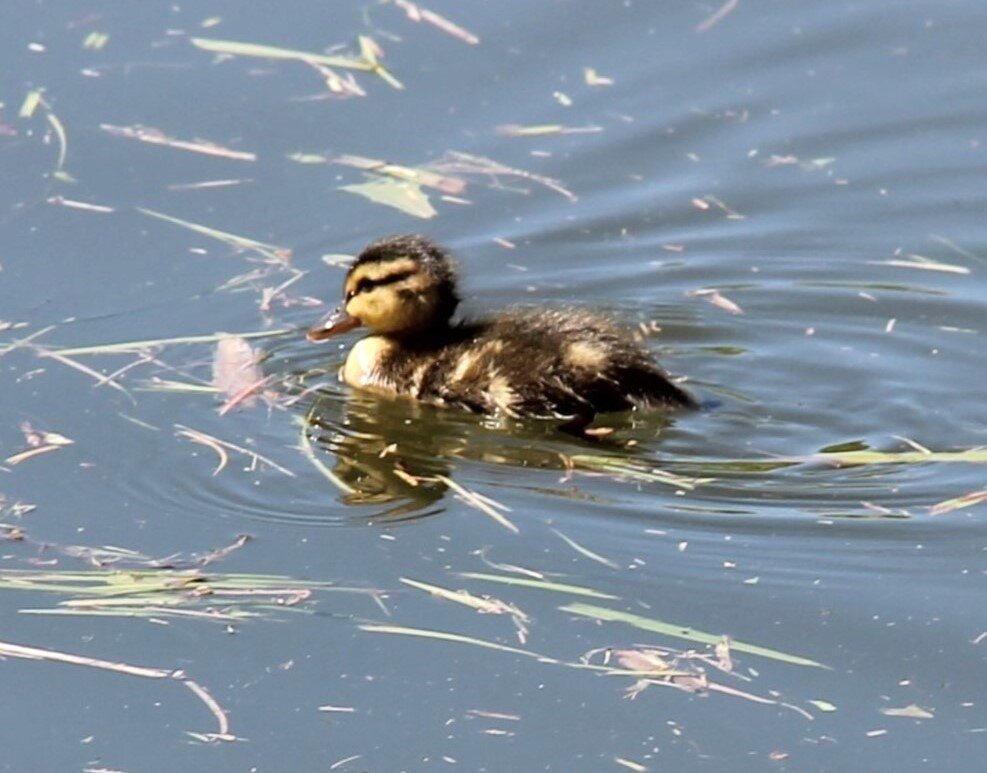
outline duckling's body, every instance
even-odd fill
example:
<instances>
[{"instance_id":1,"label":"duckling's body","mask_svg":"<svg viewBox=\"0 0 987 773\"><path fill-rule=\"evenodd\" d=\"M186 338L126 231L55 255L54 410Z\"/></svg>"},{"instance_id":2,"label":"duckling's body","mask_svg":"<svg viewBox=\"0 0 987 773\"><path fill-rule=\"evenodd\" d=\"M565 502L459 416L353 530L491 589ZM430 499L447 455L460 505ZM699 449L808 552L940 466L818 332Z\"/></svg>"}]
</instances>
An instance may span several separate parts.
<instances>
[{"instance_id":1,"label":"duckling's body","mask_svg":"<svg viewBox=\"0 0 987 773\"><path fill-rule=\"evenodd\" d=\"M578 310L508 311L486 322L449 323L458 301L453 270L445 252L421 236L405 236L378 240L361 253L346 277L344 307L310 330L309 339L318 341L362 324L376 331L353 346L342 371L343 380L351 386L390 396L408 396L430 404L454 406L485 414L563 418L584 426L599 412L622 411L641 405L668 408L694 406L694 399L673 383L631 333L598 315Z\"/></svg>"}]
</instances>

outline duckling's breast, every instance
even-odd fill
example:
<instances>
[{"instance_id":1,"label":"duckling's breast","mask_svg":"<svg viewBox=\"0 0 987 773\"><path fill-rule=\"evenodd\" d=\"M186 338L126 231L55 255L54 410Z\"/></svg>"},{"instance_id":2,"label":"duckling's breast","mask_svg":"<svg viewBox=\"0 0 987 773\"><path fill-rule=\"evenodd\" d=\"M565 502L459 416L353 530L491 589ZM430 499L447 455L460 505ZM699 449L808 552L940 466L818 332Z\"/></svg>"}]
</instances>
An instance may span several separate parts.
<instances>
[{"instance_id":1,"label":"duckling's breast","mask_svg":"<svg viewBox=\"0 0 987 773\"><path fill-rule=\"evenodd\" d=\"M393 397L400 392L395 381L384 365L386 361L396 348L394 342L381 336L369 336L357 342L350 351L340 374L343 381L352 387L366 390Z\"/></svg>"}]
</instances>

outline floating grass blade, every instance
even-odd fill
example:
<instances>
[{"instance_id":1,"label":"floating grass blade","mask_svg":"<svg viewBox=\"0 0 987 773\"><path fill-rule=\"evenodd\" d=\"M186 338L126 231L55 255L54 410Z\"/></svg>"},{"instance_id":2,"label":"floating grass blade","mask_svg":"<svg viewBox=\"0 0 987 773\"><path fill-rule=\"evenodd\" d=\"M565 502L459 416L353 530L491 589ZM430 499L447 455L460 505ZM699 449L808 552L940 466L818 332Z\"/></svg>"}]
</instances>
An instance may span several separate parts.
<instances>
[{"instance_id":1,"label":"floating grass blade","mask_svg":"<svg viewBox=\"0 0 987 773\"><path fill-rule=\"evenodd\" d=\"M175 149L203 154L226 159L246 161L256 161L256 154L248 151L241 151L225 147L206 140L183 140L169 136L156 128L141 126L119 126L105 123L100 125L101 129L111 135Z\"/></svg>"},{"instance_id":2,"label":"floating grass blade","mask_svg":"<svg viewBox=\"0 0 987 773\"><path fill-rule=\"evenodd\" d=\"M934 516L940 515L960 509L975 506L982 503L987 502L987 488L960 496L942 501L930 507L930 514Z\"/></svg>"},{"instance_id":3,"label":"floating grass blade","mask_svg":"<svg viewBox=\"0 0 987 773\"><path fill-rule=\"evenodd\" d=\"M435 475L436 479L457 493L464 502L487 515L505 528L514 533L519 533L519 528L491 504L497 504L485 497L467 489L447 476L441 475Z\"/></svg>"},{"instance_id":4,"label":"floating grass blade","mask_svg":"<svg viewBox=\"0 0 987 773\"><path fill-rule=\"evenodd\" d=\"M264 464L289 477L296 477L295 473L269 458L249 449L215 437L180 424L175 424L176 436L184 437L192 441L209 447L216 451L220 459L220 465L213 474L218 474L226 464L227 456L224 449L233 450L251 459L254 465L259 463Z\"/></svg>"},{"instance_id":5,"label":"floating grass blade","mask_svg":"<svg viewBox=\"0 0 987 773\"><path fill-rule=\"evenodd\" d=\"M621 622L645 631L714 646L722 640L722 636L694 630L687 626L676 625L659 620L608 608L581 603L576 603L560 607L562 611L607 622ZM827 666L807 658L731 639L730 645L733 650L797 665L827 668Z\"/></svg>"},{"instance_id":6,"label":"floating grass blade","mask_svg":"<svg viewBox=\"0 0 987 773\"><path fill-rule=\"evenodd\" d=\"M821 464L837 467L942 463L987 464L987 448L978 447L957 451L914 451L888 452L869 450L824 451L803 456L777 457L766 459L710 459L666 460L664 464L672 464L679 468L720 474L727 473L761 473L808 464Z\"/></svg>"},{"instance_id":7,"label":"floating grass blade","mask_svg":"<svg viewBox=\"0 0 987 773\"><path fill-rule=\"evenodd\" d=\"M59 662L64 664L79 665L133 676L156 679L173 679L183 683L205 704L218 722L218 733L211 736L217 739L230 740L227 713L205 688L187 677L180 671L158 668L152 668L137 666L59 651L33 647L7 642L0 642L0 657L13 657L39 661Z\"/></svg>"},{"instance_id":8,"label":"floating grass blade","mask_svg":"<svg viewBox=\"0 0 987 773\"><path fill-rule=\"evenodd\" d=\"M557 529L550 529L570 547L578 553L589 559L613 569L619 569L620 565L615 562L600 555L583 546Z\"/></svg>"},{"instance_id":9,"label":"floating grass blade","mask_svg":"<svg viewBox=\"0 0 987 773\"><path fill-rule=\"evenodd\" d=\"M83 614L134 617L181 617L223 621L263 618L305 603L315 590L344 590L370 593L365 589L333 587L326 583L300 580L276 575L222 574L190 570L62 571L8 570L0 572L0 589L45 592L70 597L59 602L56 608L20 609L25 614Z\"/></svg>"},{"instance_id":10,"label":"floating grass blade","mask_svg":"<svg viewBox=\"0 0 987 773\"><path fill-rule=\"evenodd\" d=\"M175 217L146 208L136 207L137 211L148 216L165 221L202 235L224 242L235 249L248 250L253 250L275 262L283 264L287 264L290 259L291 253L290 249L266 243Z\"/></svg>"},{"instance_id":11,"label":"floating grass blade","mask_svg":"<svg viewBox=\"0 0 987 773\"><path fill-rule=\"evenodd\" d=\"M55 353L65 356L125 353L139 352L146 349L163 347L173 345L180 345L206 343L214 343L231 335L246 339L255 339L281 336L296 332L291 329L284 328L268 331L237 333L232 334L223 332L208 334L155 339L150 339L75 347L70 347L54 349Z\"/></svg>"},{"instance_id":12,"label":"floating grass blade","mask_svg":"<svg viewBox=\"0 0 987 773\"><path fill-rule=\"evenodd\" d=\"M818 453L802 461L817 461L845 466L853 466L887 464L956 463L956 462L987 464L987 448L975 448L961 451L948 452L940 451L922 452L916 451L902 452L856 451L837 453Z\"/></svg>"},{"instance_id":13,"label":"floating grass blade","mask_svg":"<svg viewBox=\"0 0 987 773\"><path fill-rule=\"evenodd\" d=\"M337 67L365 71L373 71L374 64L363 58L348 57L322 54L261 44L246 43L237 41L192 37L190 43L200 49L216 53L238 56L293 60L318 63L331 67Z\"/></svg>"},{"instance_id":14,"label":"floating grass blade","mask_svg":"<svg viewBox=\"0 0 987 773\"><path fill-rule=\"evenodd\" d=\"M53 129L58 140L59 146L56 170L55 175L62 174L68 151L68 143L67 134L61 121L55 113L51 111L50 107L45 103L47 120Z\"/></svg>"},{"instance_id":15,"label":"floating grass blade","mask_svg":"<svg viewBox=\"0 0 987 773\"><path fill-rule=\"evenodd\" d=\"M522 610L513 604L496 598L488 597L478 597L465 590L453 590L402 577L400 581L409 586L426 592L436 597L466 606L482 614L508 615L512 618L522 645L526 641L530 619Z\"/></svg>"},{"instance_id":16,"label":"floating grass blade","mask_svg":"<svg viewBox=\"0 0 987 773\"><path fill-rule=\"evenodd\" d=\"M359 625L359 629L370 632L409 636L469 645L532 658L540 662L557 664L562 663L555 659L527 650L460 634L436 630L368 623Z\"/></svg>"},{"instance_id":17,"label":"floating grass blade","mask_svg":"<svg viewBox=\"0 0 987 773\"><path fill-rule=\"evenodd\" d=\"M577 454L565 458L574 468L618 476L637 481L662 484L685 490L693 490L699 485L713 481L713 478L695 478L669 472L636 460L594 455Z\"/></svg>"},{"instance_id":18,"label":"floating grass blade","mask_svg":"<svg viewBox=\"0 0 987 773\"><path fill-rule=\"evenodd\" d=\"M473 572L460 572L458 576L467 579L472 579L566 594L603 599L617 599L620 597L597 591L593 589L579 586L529 578Z\"/></svg>"}]
</instances>

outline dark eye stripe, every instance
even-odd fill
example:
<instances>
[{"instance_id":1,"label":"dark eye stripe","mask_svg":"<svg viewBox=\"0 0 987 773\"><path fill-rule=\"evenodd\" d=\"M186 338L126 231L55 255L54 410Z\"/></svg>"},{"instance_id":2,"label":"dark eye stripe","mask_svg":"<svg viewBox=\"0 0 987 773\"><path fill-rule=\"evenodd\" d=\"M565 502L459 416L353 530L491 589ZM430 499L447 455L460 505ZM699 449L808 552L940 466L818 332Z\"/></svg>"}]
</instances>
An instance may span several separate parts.
<instances>
[{"instance_id":1,"label":"dark eye stripe","mask_svg":"<svg viewBox=\"0 0 987 773\"><path fill-rule=\"evenodd\" d=\"M378 287L397 283L409 278L416 274L417 270L412 269L391 274L376 279L362 278L357 282L356 287L347 294L347 301L357 294L369 291Z\"/></svg>"}]
</instances>

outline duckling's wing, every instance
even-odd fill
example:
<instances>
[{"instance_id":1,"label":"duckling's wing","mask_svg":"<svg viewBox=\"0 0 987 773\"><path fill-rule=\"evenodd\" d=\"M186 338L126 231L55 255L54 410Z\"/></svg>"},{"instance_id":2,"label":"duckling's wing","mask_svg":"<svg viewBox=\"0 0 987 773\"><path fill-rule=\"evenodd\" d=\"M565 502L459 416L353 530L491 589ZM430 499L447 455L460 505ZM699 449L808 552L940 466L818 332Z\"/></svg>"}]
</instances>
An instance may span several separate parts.
<instances>
[{"instance_id":1,"label":"duckling's wing","mask_svg":"<svg viewBox=\"0 0 987 773\"><path fill-rule=\"evenodd\" d=\"M502 337L512 343L503 353L501 368L516 385L525 406L525 413L572 416L627 410L637 405L666 408L694 406L694 400L674 383L633 335L604 317L580 310L557 310L505 317L498 325Z\"/></svg>"}]
</instances>

